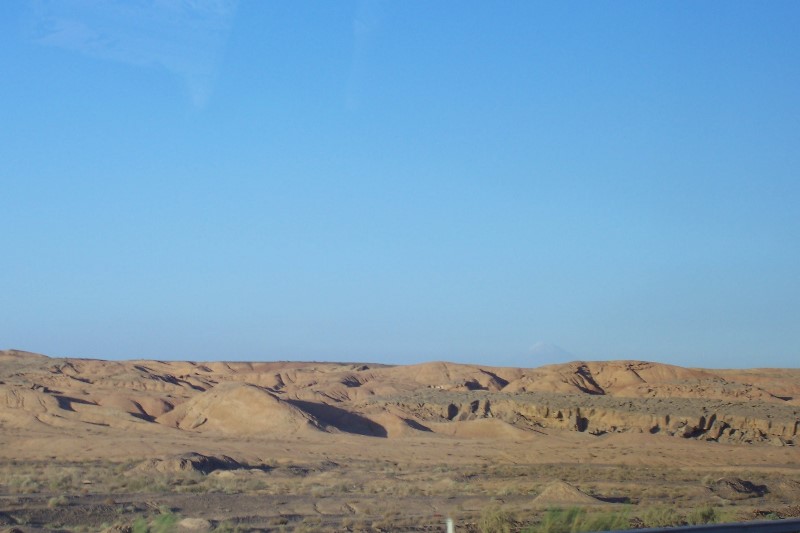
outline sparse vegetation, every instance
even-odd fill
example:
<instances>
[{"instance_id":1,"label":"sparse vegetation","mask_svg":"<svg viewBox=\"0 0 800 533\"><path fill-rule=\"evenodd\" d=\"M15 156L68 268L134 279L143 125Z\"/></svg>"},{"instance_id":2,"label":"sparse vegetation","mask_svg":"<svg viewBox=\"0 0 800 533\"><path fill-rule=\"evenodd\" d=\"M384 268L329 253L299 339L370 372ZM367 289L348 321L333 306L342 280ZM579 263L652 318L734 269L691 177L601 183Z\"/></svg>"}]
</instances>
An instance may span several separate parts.
<instances>
[{"instance_id":1,"label":"sparse vegetation","mask_svg":"<svg viewBox=\"0 0 800 533\"><path fill-rule=\"evenodd\" d=\"M132 533L149 533L150 531L148 521L143 517L139 517L133 522L132 527Z\"/></svg>"},{"instance_id":2,"label":"sparse vegetation","mask_svg":"<svg viewBox=\"0 0 800 533\"><path fill-rule=\"evenodd\" d=\"M478 522L478 528L481 533L510 533L515 524L508 513L498 506L490 506L484 510Z\"/></svg>"},{"instance_id":3,"label":"sparse vegetation","mask_svg":"<svg viewBox=\"0 0 800 533\"><path fill-rule=\"evenodd\" d=\"M219 524L213 529L213 533L242 533L244 530L238 525L231 524L230 522L224 521Z\"/></svg>"},{"instance_id":4,"label":"sparse vegetation","mask_svg":"<svg viewBox=\"0 0 800 533\"><path fill-rule=\"evenodd\" d=\"M332 513L325 523L319 523L319 516L293 512L291 505L281 509L287 515L264 518L276 530L341 528L350 531L373 531L415 526L432 520L412 511L418 498L446 503L449 515L481 532L544 531L573 531L621 529L629 525L659 527L738 520L746 516L748 499L717 507L704 486L710 480L720 478L705 471L661 470L643 466L578 465L566 464L519 465L455 464L446 470L441 462L431 468L410 464L399 465L368 459L350 461L345 470L311 463L281 462L266 470L224 472L208 475L190 471L169 473L139 471L137 463L49 463L30 461L0 462L4 490L21 498L38 498L46 508L54 511L49 525L63 519L57 511L87 496L85 479L97 505L107 508L104 515L108 523L126 524L139 531L154 533L171 521L172 512L166 507L153 517L152 508L130 503L129 494L150 494L156 500L180 497L190 498L193 494L258 496L269 498L292 497L288 502L327 501L324 513ZM574 510L532 511L528 503L551 483L543 480L557 476L565 477L590 496L632 502L625 511ZM741 475L757 484L782 483L791 487L792 477L742 471ZM222 521L217 527L220 532L243 530L240 524ZM777 492L767 494L768 501L781 502ZM487 501L487 505L476 508L468 502ZM67 523L63 527L79 531L78 526ZM19 514L18 523L31 519ZM489 494L502 498L491 503ZM63 487L55 495L51 487Z\"/></svg>"},{"instance_id":5,"label":"sparse vegetation","mask_svg":"<svg viewBox=\"0 0 800 533\"><path fill-rule=\"evenodd\" d=\"M675 512L674 508L665 506L657 506L648 509L644 512L641 518L645 527L655 528L658 527L671 527L681 525L682 521L680 515Z\"/></svg>"},{"instance_id":6,"label":"sparse vegetation","mask_svg":"<svg viewBox=\"0 0 800 533\"><path fill-rule=\"evenodd\" d=\"M706 505L701 507L694 509L687 514L686 521L691 525L697 525L715 523L719 520L719 515L716 509L710 505Z\"/></svg>"},{"instance_id":7,"label":"sparse vegetation","mask_svg":"<svg viewBox=\"0 0 800 533\"><path fill-rule=\"evenodd\" d=\"M582 508L575 507L566 509L554 508L547 511L539 524L525 529L525 533L577 533L628 529L630 525L627 511L590 512Z\"/></svg>"},{"instance_id":8,"label":"sparse vegetation","mask_svg":"<svg viewBox=\"0 0 800 533\"><path fill-rule=\"evenodd\" d=\"M48 500L47 504L49 508L62 507L68 505L69 501L65 495L61 495L59 496L52 497Z\"/></svg>"},{"instance_id":9,"label":"sparse vegetation","mask_svg":"<svg viewBox=\"0 0 800 533\"><path fill-rule=\"evenodd\" d=\"M674 415L683 428L697 407L709 407L695 398L626 398L540 392L509 393L485 390L444 390L433 386L382 396L339 386L325 397L328 366L305 371L303 379L283 380L282 391L258 389L257 400L274 406L296 393L330 402L329 406L347 420L351 405L411 433L407 420L433 425L395 439L353 435L333 417L329 422L339 433L236 433L236 428L248 430L251 417L240 417L241 425L219 433L168 428L159 422L134 427L114 427L113 410L91 402L110 391L150 405L176 405L197 396L214 374L210 369L193 376L191 364L171 375L165 362L163 376L120 393L127 385L94 390L95 383L52 376L48 367L42 368L39 381L53 384L52 389L21 387L22 392L34 390L45 405L56 393L64 406L74 394L73 411L58 412L59 428L37 423L37 432L20 436L4 432L3 454L19 448L21 457L0 460L0 492L3 520L40 529L48 527L87 532L113 527L151 533L172 528L178 514L212 522L220 533L253 529L368 532L443 526L443 516L453 516L460 531L500 532L559 531L707 523L757 517L791 515L788 507L800 497L797 459L788 446L760 447L692 442L689 449L663 429L656 435L635 432L623 425L599 438L570 429L577 417L594 417L587 409L596 407L604 412L645 414L650 422L659 409ZM226 465L203 469L181 457L194 449L215 457L202 456ZM553 483L561 481L578 491L533 504ZM730 465L750 465L734 470L738 480L721 485L720 479L731 475ZM773 414L773 405L755 402L759 416ZM447 418L451 403L464 423ZM99 407L93 423L78 419ZM237 381L235 365L221 381ZM784 405L774 413L797 413L797 408ZM187 386L177 376L198 382L197 389ZM450 375L475 370L449 367ZM271 374L246 376L268 381L274 378ZM456 425L473 433L448 433ZM563 508L546 511L540 506L563 504ZM136 376L139 370L127 368L125 372ZM509 418L516 408L520 419ZM359 401L348 403L348 393ZM59 409L58 400L47 409ZM564 424L563 430L547 424Z\"/></svg>"},{"instance_id":10,"label":"sparse vegetation","mask_svg":"<svg viewBox=\"0 0 800 533\"><path fill-rule=\"evenodd\" d=\"M132 533L173 533L177 524L180 520L180 516L167 510L149 519L142 517L137 518L132 525Z\"/></svg>"}]
</instances>

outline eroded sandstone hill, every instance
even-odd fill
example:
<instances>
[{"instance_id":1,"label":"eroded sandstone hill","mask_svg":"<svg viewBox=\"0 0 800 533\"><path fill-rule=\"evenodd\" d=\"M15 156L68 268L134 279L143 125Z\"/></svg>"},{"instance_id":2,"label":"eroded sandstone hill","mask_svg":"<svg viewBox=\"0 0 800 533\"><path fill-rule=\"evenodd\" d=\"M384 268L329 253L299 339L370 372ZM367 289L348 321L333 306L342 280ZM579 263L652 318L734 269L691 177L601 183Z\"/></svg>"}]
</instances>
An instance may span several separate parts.
<instances>
[{"instance_id":1,"label":"eroded sandstone hill","mask_svg":"<svg viewBox=\"0 0 800 533\"><path fill-rule=\"evenodd\" d=\"M523 439L552 428L597 434L622 432L648 433L708 441L795 446L800 422L800 369L700 370L639 361L578 362L527 369L455 364L441 362L402 366L354 363L113 361L55 358L14 350L0 351L0 428L34 428L38 426L77 427L88 424L114 427L137 432L192 432L256 437L308 433L352 433L377 437L402 438L428 432L454 436Z\"/></svg>"}]
</instances>

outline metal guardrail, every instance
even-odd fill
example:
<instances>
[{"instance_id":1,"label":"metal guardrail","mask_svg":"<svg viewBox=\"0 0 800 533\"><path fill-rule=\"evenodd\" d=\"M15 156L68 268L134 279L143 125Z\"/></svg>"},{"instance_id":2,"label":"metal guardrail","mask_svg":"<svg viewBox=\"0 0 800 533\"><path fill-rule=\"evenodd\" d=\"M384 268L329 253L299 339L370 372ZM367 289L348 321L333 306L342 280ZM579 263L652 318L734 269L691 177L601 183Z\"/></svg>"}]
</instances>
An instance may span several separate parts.
<instances>
[{"instance_id":1,"label":"metal guardrail","mask_svg":"<svg viewBox=\"0 0 800 533\"><path fill-rule=\"evenodd\" d=\"M605 533L725 533L729 532L740 533L800 533L800 519L779 519L719 524L711 524L688 526L638 529L614 531ZM448 518L446 524L447 533L455 533L453 519Z\"/></svg>"},{"instance_id":2,"label":"metal guardrail","mask_svg":"<svg viewBox=\"0 0 800 533\"><path fill-rule=\"evenodd\" d=\"M779 519L777 520L766 520L720 524L715 524L662 528L650 528L613 532L608 533L724 533L728 532L743 533L800 533L800 519Z\"/></svg>"}]
</instances>

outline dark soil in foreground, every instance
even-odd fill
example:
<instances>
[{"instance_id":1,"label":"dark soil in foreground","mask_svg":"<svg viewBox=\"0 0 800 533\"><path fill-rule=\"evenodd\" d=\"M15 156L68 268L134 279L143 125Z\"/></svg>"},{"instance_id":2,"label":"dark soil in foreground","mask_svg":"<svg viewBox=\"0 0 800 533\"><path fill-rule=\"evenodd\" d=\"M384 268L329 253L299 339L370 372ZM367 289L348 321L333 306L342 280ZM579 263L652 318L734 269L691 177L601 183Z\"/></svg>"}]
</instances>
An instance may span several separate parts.
<instances>
[{"instance_id":1,"label":"dark soil in foreground","mask_svg":"<svg viewBox=\"0 0 800 533\"><path fill-rule=\"evenodd\" d=\"M376 500L340 497L325 497L224 494L116 494L113 498L96 495L75 496L66 498L39 496L0 496L0 533L87 532L186 531L250 532L305 531L377 532L386 531L443 531L446 515L459 513L463 516L456 521L458 531L476 532L481 518L480 499L465 497L452 497L442 500L420 497L396 498L388 508L380 507L383 502ZM762 506L742 508L734 514L730 508L725 518L738 521L800 517L800 507L789 505L770 506L764 501ZM530 513L530 498L514 496L502 499L486 499L486 505L511 509L528 509L531 521L510 518L513 531L519 531L536 521ZM638 511L622 505L614 505L597 512L624 512L629 516L631 527L644 527ZM196 520L183 526L180 521L185 518L204 519L198 524ZM141 527L148 523L149 530Z\"/></svg>"}]
</instances>

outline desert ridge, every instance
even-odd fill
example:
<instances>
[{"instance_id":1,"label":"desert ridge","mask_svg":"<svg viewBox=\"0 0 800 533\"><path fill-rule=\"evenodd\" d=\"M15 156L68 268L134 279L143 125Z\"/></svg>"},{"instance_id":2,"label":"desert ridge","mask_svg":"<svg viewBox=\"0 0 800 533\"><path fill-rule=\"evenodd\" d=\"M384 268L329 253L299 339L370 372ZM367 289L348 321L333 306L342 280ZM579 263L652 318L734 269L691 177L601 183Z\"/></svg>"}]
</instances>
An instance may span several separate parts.
<instances>
[{"instance_id":1,"label":"desert ridge","mask_svg":"<svg viewBox=\"0 0 800 533\"><path fill-rule=\"evenodd\" d=\"M598 437L616 433L638 433L731 444L795 446L800 416L800 369L725 370L693 369L643 361L574 362L533 368L512 368L437 362L400 366L363 363L266 362L117 361L51 357L15 350L0 351L0 427L35 430L101 427L139 434L198 434L277 438L305 435L347 434L391 439L435 436L460 439L494 439L518 441L536 437L544 431L569 431Z\"/></svg>"}]
</instances>

